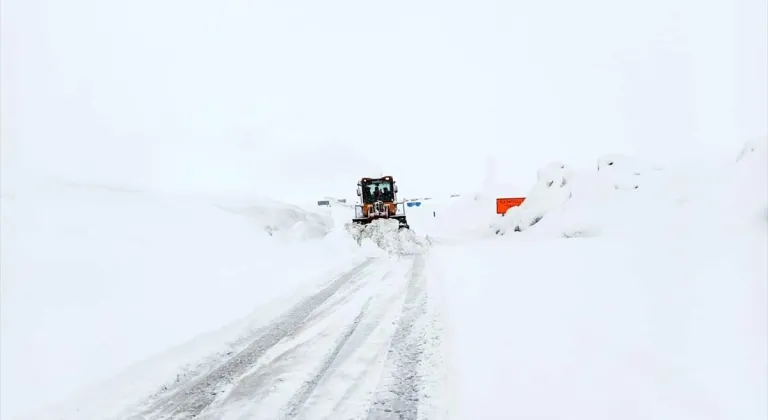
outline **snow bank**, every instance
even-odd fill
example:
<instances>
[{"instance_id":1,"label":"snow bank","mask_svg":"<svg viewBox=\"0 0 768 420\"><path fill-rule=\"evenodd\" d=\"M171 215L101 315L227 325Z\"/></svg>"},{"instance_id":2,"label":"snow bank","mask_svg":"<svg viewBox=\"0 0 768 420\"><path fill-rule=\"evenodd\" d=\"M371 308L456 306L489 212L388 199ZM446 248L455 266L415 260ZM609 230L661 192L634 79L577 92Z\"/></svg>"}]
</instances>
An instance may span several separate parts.
<instances>
[{"instance_id":1,"label":"snow bank","mask_svg":"<svg viewBox=\"0 0 768 420\"><path fill-rule=\"evenodd\" d=\"M338 252L328 235L334 223L327 217L273 201L226 200L160 195L93 185L51 185L32 189L4 189L1 201L2 309L2 418L11 418L53 402L64 400L80 389L114 375L153 354L249 314L260 305L319 280L326 271L349 264L357 256Z\"/></svg>"},{"instance_id":2,"label":"snow bank","mask_svg":"<svg viewBox=\"0 0 768 420\"><path fill-rule=\"evenodd\" d=\"M537 183L530 190L521 206L510 209L504 217L496 219L490 226L498 235L529 230L528 234L538 236L593 237L599 235L624 235L630 232L652 234L707 230L709 225L724 226L712 221L724 214L731 214L731 221L725 224L732 227L746 217L750 219L765 218L767 188L766 181L768 154L767 140L749 142L737 158L723 162L697 162L665 167L623 156L606 156L599 158L595 169L573 170L564 165L551 164L539 171Z\"/></svg>"},{"instance_id":3,"label":"snow bank","mask_svg":"<svg viewBox=\"0 0 768 420\"><path fill-rule=\"evenodd\" d=\"M503 217L497 220L492 226L497 234L504 234L510 230L519 232L539 222L547 212L569 200L571 196L571 188L569 184L573 175L571 169L564 164L555 161L537 171L537 182L525 196L525 201L519 206L510 208Z\"/></svg>"},{"instance_id":4,"label":"snow bank","mask_svg":"<svg viewBox=\"0 0 768 420\"><path fill-rule=\"evenodd\" d=\"M317 239L326 236L333 227L333 221L327 212L317 211L309 211L305 208L280 202L266 198L261 198L257 200L238 200L223 198L215 199L216 206L224 210L247 217L260 224L267 233L272 236L276 235L296 239Z\"/></svg>"}]
</instances>

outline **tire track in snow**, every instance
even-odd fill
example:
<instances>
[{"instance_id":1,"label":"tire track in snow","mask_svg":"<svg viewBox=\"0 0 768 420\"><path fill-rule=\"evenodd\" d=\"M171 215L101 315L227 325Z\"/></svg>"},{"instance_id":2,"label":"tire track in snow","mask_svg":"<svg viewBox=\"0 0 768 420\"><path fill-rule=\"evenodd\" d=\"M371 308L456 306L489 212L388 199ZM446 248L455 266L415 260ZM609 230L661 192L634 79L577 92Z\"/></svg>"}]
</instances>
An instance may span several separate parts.
<instances>
[{"instance_id":1,"label":"tire track in snow","mask_svg":"<svg viewBox=\"0 0 768 420\"><path fill-rule=\"evenodd\" d=\"M390 345L385 370L379 386L374 394L374 399L367 416L368 420L417 420L421 391L420 364L424 353L426 328L424 324L426 311L426 285L424 274L425 259L423 255L417 255L411 270L401 316Z\"/></svg>"},{"instance_id":2,"label":"tire track in snow","mask_svg":"<svg viewBox=\"0 0 768 420\"><path fill-rule=\"evenodd\" d=\"M346 339L332 361L334 370L344 370L347 360L354 357L359 348L364 351L370 336L378 332L377 340L381 341L379 326L404 294L404 271L402 263L393 265L385 261L387 268L383 273L373 274L364 283L366 287L352 286L338 298L330 299L319 308L277 346L264 355L263 360L240 376L230 391L215 403L215 407L205 411L206 416L210 416L236 406L242 411L252 413L243 418L271 419L289 412L289 398L309 382L318 380L319 395L309 394L310 405L317 398L323 399L327 387L322 378L317 378L318 362L322 365L324 358L317 355L329 354L354 318L362 316L350 337ZM327 322L340 317L348 319L347 325L334 328L323 327ZM385 332L388 342L391 335ZM282 396L287 396L286 400L281 402ZM338 385L330 388L338 389ZM305 374L307 378L301 379Z\"/></svg>"},{"instance_id":3,"label":"tire track in snow","mask_svg":"<svg viewBox=\"0 0 768 420\"><path fill-rule=\"evenodd\" d=\"M296 337L298 341L286 341L271 359L240 379L232 392L203 415L204 419L225 418L234 420L257 419L303 420L328 419L363 419L369 410L371 397L385 363L391 340L395 332L408 286L408 274L413 271L413 257L398 260L379 280L367 282L370 286L357 297L354 312L347 314L348 323L335 331L335 337L329 342L327 330L314 332ZM345 312L352 308L344 306Z\"/></svg>"},{"instance_id":4,"label":"tire track in snow","mask_svg":"<svg viewBox=\"0 0 768 420\"><path fill-rule=\"evenodd\" d=\"M413 258L403 258L397 264L397 268L388 273L389 281L382 281L383 289L374 295L363 319L333 362L332 373L323 377L315 393L304 403L302 411L297 418L306 420L343 418L348 419L358 419L364 417L370 405L370 399L384 365L390 342L396 327L407 286L407 274L411 269Z\"/></svg>"},{"instance_id":5,"label":"tire track in snow","mask_svg":"<svg viewBox=\"0 0 768 420\"><path fill-rule=\"evenodd\" d=\"M348 342L350 338L356 330L366 313L368 307L373 297L371 297L366 302L360 312L351 324L337 341L330 354L325 357L317 373L296 392L284 409L285 414L279 418L292 419L297 417L301 409L310 397L329 369L334 363L339 354Z\"/></svg>"},{"instance_id":6,"label":"tire track in snow","mask_svg":"<svg viewBox=\"0 0 768 420\"><path fill-rule=\"evenodd\" d=\"M205 375L194 380L190 383L175 389L168 395L161 394L159 399L150 403L150 407L132 418L140 419L154 418L161 419L179 419L196 417L216 400L218 395L236 378L240 376L258 361L263 354L295 330L303 325L305 320L319 307L347 284L365 278L366 270L375 260L369 259L339 277L328 286L298 304L269 326L267 330L255 339L245 348Z\"/></svg>"}]
</instances>

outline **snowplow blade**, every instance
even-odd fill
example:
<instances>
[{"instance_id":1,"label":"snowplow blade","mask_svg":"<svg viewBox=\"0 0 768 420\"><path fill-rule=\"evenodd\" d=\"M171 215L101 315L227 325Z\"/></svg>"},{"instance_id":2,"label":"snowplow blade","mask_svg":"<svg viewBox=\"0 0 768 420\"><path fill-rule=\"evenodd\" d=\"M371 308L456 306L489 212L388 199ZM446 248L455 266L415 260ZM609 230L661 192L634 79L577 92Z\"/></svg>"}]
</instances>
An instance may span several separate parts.
<instances>
[{"instance_id":1,"label":"snowplow blade","mask_svg":"<svg viewBox=\"0 0 768 420\"><path fill-rule=\"evenodd\" d=\"M400 229L410 229L405 216L393 216L388 218L386 217L360 218L356 218L351 221L355 224L364 225L370 224L372 221L382 219L393 219L398 221Z\"/></svg>"}]
</instances>

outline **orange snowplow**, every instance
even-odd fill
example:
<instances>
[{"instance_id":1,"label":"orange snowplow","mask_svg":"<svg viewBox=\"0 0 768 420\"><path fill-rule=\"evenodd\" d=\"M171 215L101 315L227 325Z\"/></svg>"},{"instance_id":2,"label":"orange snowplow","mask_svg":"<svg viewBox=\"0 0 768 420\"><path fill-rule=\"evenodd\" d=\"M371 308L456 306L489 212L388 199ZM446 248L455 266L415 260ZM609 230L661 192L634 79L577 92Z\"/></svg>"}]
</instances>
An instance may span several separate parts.
<instances>
[{"instance_id":1,"label":"orange snowplow","mask_svg":"<svg viewBox=\"0 0 768 420\"><path fill-rule=\"evenodd\" d=\"M376 219L394 219L398 221L400 228L408 229L409 227L406 219L404 202L397 203L397 195L398 189L396 184L391 176L384 176L379 178L363 178L358 181L357 194L360 198L360 203L355 205L355 216L352 222L356 224L360 224L365 225Z\"/></svg>"},{"instance_id":2,"label":"orange snowplow","mask_svg":"<svg viewBox=\"0 0 768 420\"><path fill-rule=\"evenodd\" d=\"M497 214L504 215L510 208L520 206L526 198L524 197L514 197L510 198L496 198L496 210Z\"/></svg>"}]
</instances>

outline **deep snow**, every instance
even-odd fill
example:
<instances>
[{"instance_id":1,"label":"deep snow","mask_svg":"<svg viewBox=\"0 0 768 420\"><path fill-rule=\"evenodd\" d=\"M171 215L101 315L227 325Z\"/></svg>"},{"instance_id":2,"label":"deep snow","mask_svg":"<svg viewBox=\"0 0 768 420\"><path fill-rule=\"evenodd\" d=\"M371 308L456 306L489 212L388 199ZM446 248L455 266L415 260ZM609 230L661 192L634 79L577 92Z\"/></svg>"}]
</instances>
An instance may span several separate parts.
<instances>
[{"instance_id":1,"label":"deep snow","mask_svg":"<svg viewBox=\"0 0 768 420\"><path fill-rule=\"evenodd\" d=\"M449 354L454 401L453 414L460 418L682 419L760 419L768 416L768 153L766 140L747 144L744 153L729 159L663 169L628 159L599 159L613 165L575 172L558 164L545 166L530 196L535 198L487 227L487 238L471 242L448 244L432 249L428 274L443 290ZM556 181L568 179L562 189ZM507 228L520 225L521 233Z\"/></svg>"},{"instance_id":2,"label":"deep snow","mask_svg":"<svg viewBox=\"0 0 768 420\"><path fill-rule=\"evenodd\" d=\"M2 319L2 417L12 418L54 402L65 400L85 386L92 386L159 352L251 314L257 308L323 280L328 274L358 261L353 242L334 241L327 235L334 225L333 217L265 199L247 199L174 196L97 186L40 183L20 189L6 188L2 196ZM184 359L163 364L167 374Z\"/></svg>"},{"instance_id":3,"label":"deep snow","mask_svg":"<svg viewBox=\"0 0 768 420\"><path fill-rule=\"evenodd\" d=\"M27 412L123 371L61 407L45 410L49 416L98 417L141 399L188 368L224 355L236 342L339 273L367 257L395 260L426 251L425 282L432 321L427 335L437 347L420 369L430 369L423 411L437 418L507 418L511 416L546 418L760 419L768 415L768 228L767 143L750 142L742 153L725 159L661 167L625 157L600 158L597 167L580 169L546 164L526 205L500 218L482 193L432 199L406 209L417 241L405 247L383 229L358 245L344 224L353 212L347 205L308 210L272 202L244 204L237 200L204 201L71 186L53 188L40 195L13 192L3 196L3 241L3 385L8 417ZM541 220L520 230L498 230L530 220L532 210ZM550 191L563 178L568 193ZM209 330L189 343L159 352ZM337 395L331 388L317 390L323 395Z\"/></svg>"},{"instance_id":4,"label":"deep snow","mask_svg":"<svg viewBox=\"0 0 768 420\"><path fill-rule=\"evenodd\" d=\"M569 239L537 241L513 241L503 246L492 241L433 250L431 276L447 291L446 322L451 329L446 340L451 354L449 379L454 389L454 418L627 419L765 419L768 392L766 330L766 240L754 241L709 235L710 243L690 238L662 241Z\"/></svg>"},{"instance_id":5,"label":"deep snow","mask_svg":"<svg viewBox=\"0 0 768 420\"><path fill-rule=\"evenodd\" d=\"M174 382L178 372L229 353L235 343L367 256L396 260L400 251L429 245L425 272L435 324L429 339L442 343L448 365L435 362L434 369L461 368L433 384L432 413L445 412L453 401L455 413L477 413L484 400L504 406L481 406L489 417L511 410L534 413L543 395L542 416L555 413L568 398L584 397L568 413L616 414L621 407L588 403L592 392L604 391L617 399L645 396L650 403L633 414L701 413L716 418L763 418L765 373L765 221L765 151L759 142L740 158L733 148L751 136L768 134L768 2L755 0L607 2L602 0L541 2L245 2L190 3L177 1L3 0L0 15L0 185L0 312L0 418L43 410L49 417L93 418ZM352 212L347 207L317 208L313 201L329 195L350 198L359 176L394 175L404 196L434 198L407 211L420 244L404 243L376 231L359 246L342 227ZM493 213L493 201L499 194L534 197L502 219ZM730 389L717 382L715 369L727 370ZM575 345L571 357L546 343ZM602 360L587 359L585 351L598 349ZM613 375L638 374L630 385ZM68 401L64 408L44 407L54 401ZM644 362L642 373L628 361Z\"/></svg>"}]
</instances>

